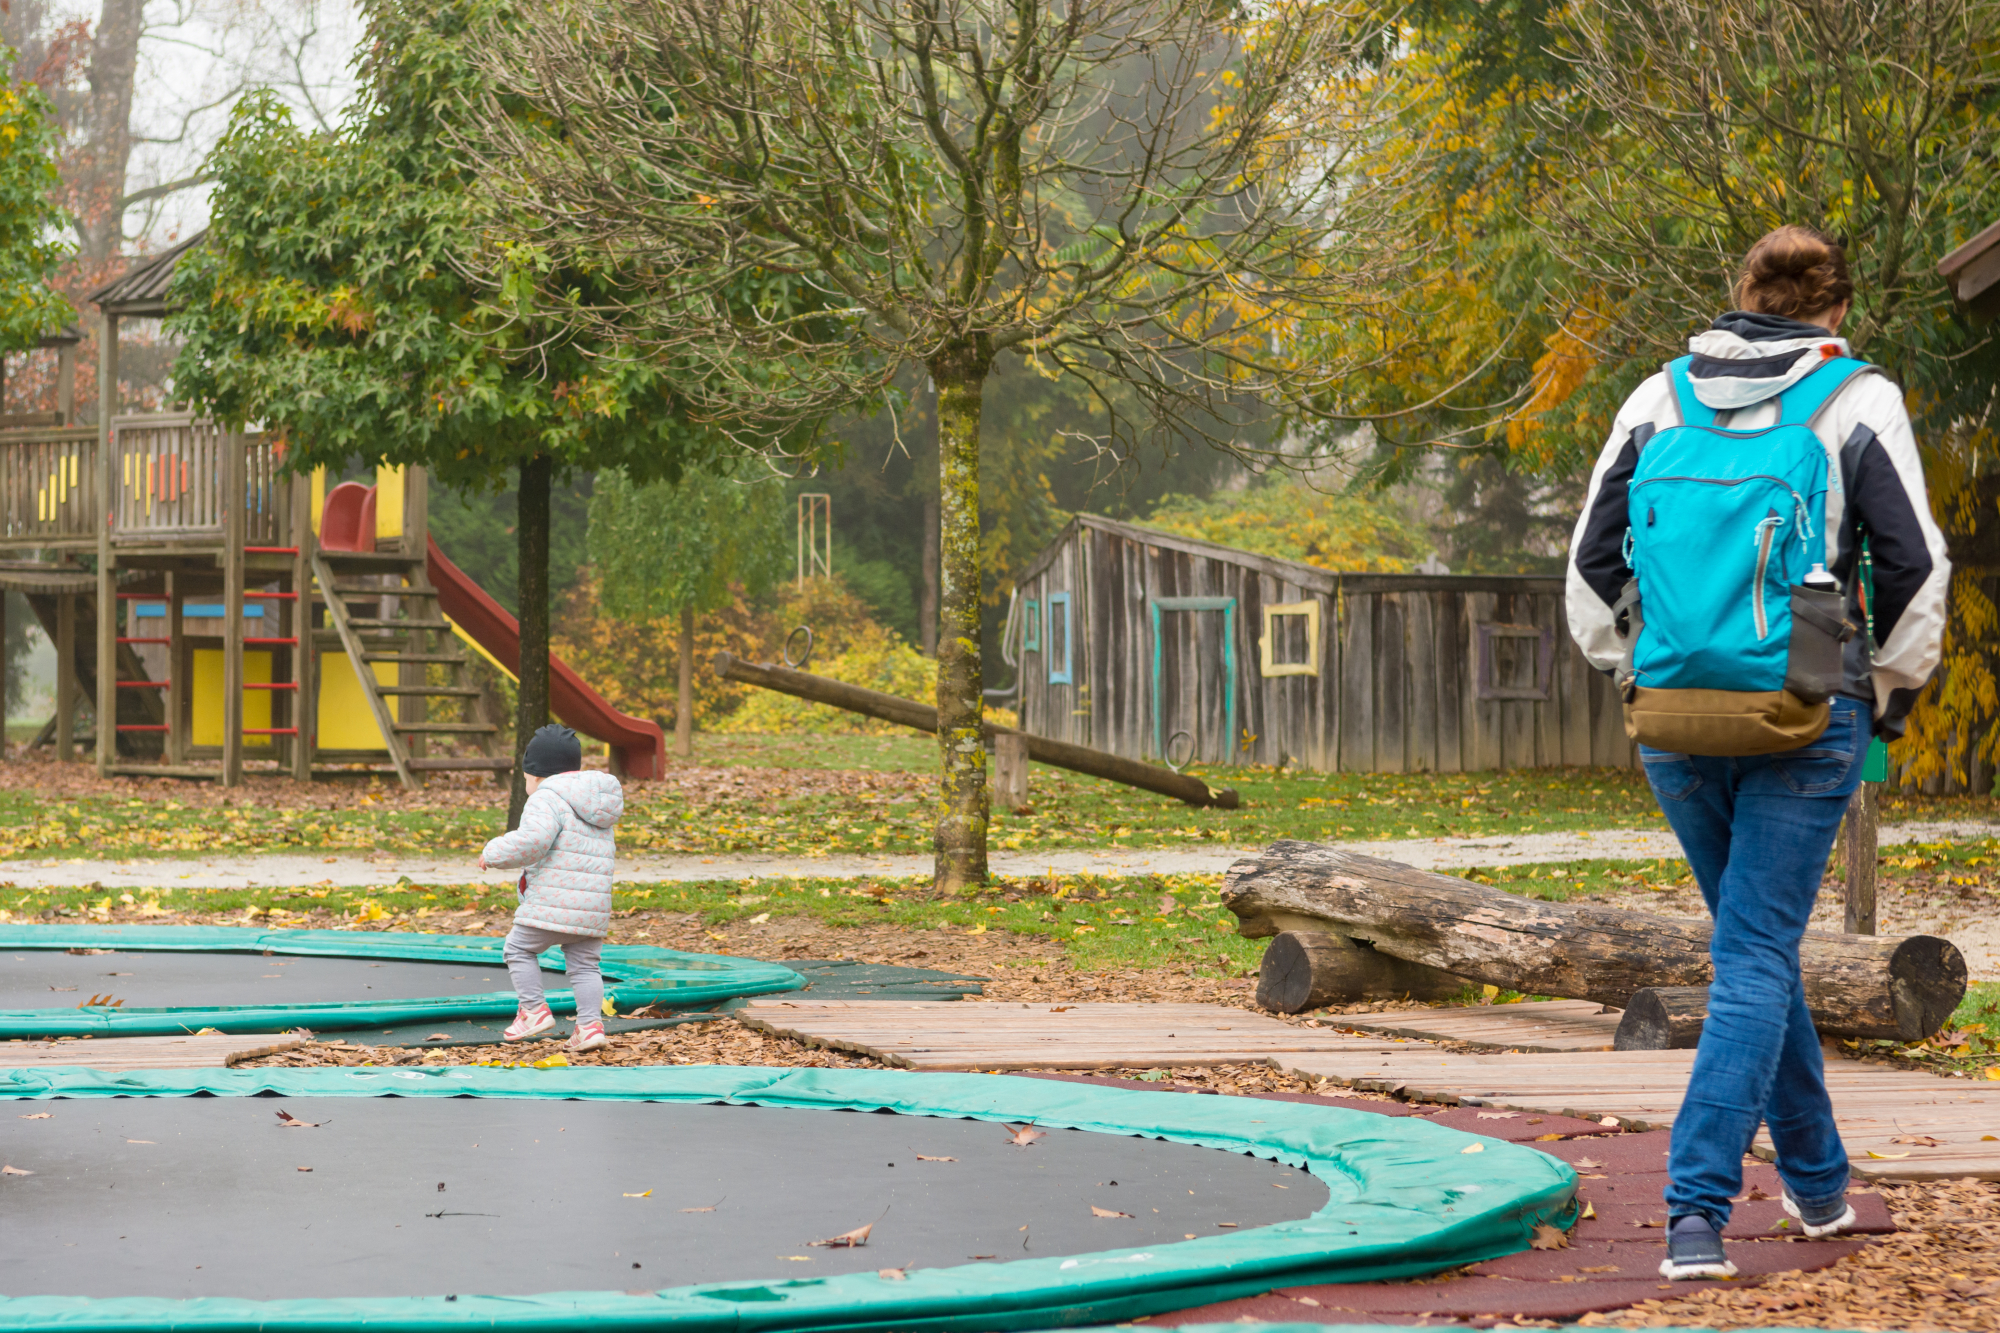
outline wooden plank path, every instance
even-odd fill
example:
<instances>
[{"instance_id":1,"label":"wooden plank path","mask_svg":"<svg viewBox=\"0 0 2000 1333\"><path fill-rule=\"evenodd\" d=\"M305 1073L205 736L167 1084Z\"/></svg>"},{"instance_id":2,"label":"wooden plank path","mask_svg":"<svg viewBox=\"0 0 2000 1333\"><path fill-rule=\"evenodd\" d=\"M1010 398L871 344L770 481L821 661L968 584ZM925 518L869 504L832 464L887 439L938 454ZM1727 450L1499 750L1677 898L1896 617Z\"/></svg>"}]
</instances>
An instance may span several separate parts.
<instances>
[{"instance_id":1,"label":"wooden plank path","mask_svg":"<svg viewBox=\"0 0 2000 1333\"><path fill-rule=\"evenodd\" d=\"M1482 1055L1407 1048L1375 1056L1322 1053L1275 1056L1272 1062L1288 1072L1366 1091L1386 1092L1412 1099L1599 1119L1610 1115L1631 1130L1671 1126L1689 1082L1695 1051ZM1829 1060L1825 1073L1840 1131L1858 1177L1889 1180L1963 1178L2000 1179L2000 1084L1953 1079L1846 1060ZM1772 1155L1769 1137L1761 1131L1754 1151L1767 1158ZM1936 1144L1897 1142L1898 1138L1935 1139Z\"/></svg>"},{"instance_id":2,"label":"wooden plank path","mask_svg":"<svg viewBox=\"0 0 2000 1333\"><path fill-rule=\"evenodd\" d=\"M1610 1051L1623 1013L1589 1001L1559 1000L1456 1008L1423 1007L1372 1014L1342 1016L1334 1020L1339 1026L1378 1034L1471 1044L1495 1049L1539 1052Z\"/></svg>"},{"instance_id":3,"label":"wooden plank path","mask_svg":"<svg viewBox=\"0 0 2000 1333\"><path fill-rule=\"evenodd\" d=\"M277 1053L300 1045L303 1039L292 1034L257 1034L249 1035L179 1035L61 1041L0 1041L0 1068L85 1067L110 1071L231 1066L241 1060Z\"/></svg>"},{"instance_id":4,"label":"wooden plank path","mask_svg":"<svg viewBox=\"0 0 2000 1333\"><path fill-rule=\"evenodd\" d=\"M811 1002L764 996L736 1013L750 1027L811 1045L866 1055L900 1067L925 1070L1096 1069L1111 1067L1194 1066L1269 1062L1274 1055L1316 1052L1373 1055L1402 1050L1411 1043L1392 1037L1361 1037L1293 1025L1240 1009L1194 1004L1092 1003L1065 1005L982 1002Z\"/></svg>"},{"instance_id":5,"label":"wooden plank path","mask_svg":"<svg viewBox=\"0 0 2000 1333\"><path fill-rule=\"evenodd\" d=\"M1691 1076L1694 1051L1520 1050L1529 1040L1591 1041L1617 1019L1592 1005L1518 1005L1365 1016L1381 1030L1361 1036L1290 1024L1241 1009L1195 1004L809 1001L763 996L737 1013L738 1019L758 1030L916 1070L1102 1069L1267 1063L1300 1076L1411 1099L1618 1121L1632 1130L1671 1125ZM1841 1132L1859 1177L1889 1180L1960 1178L2000 1179L2000 1085L1833 1059L1826 1074ZM1453 1041L1477 1040L1511 1049L1510 1053L1463 1053L1395 1034L1422 1032ZM1769 1138L1760 1137L1756 1151L1769 1157Z\"/></svg>"}]
</instances>

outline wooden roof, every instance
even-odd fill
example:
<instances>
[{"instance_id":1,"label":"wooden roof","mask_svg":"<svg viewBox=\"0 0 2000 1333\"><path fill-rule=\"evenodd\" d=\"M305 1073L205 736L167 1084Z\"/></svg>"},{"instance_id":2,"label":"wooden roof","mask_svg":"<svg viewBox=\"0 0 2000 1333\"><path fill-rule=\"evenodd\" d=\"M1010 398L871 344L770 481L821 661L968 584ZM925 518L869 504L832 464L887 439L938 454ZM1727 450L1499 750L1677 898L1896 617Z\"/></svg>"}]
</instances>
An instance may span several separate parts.
<instances>
[{"instance_id":1,"label":"wooden roof","mask_svg":"<svg viewBox=\"0 0 2000 1333\"><path fill-rule=\"evenodd\" d=\"M1277 558L1090 514L1077 514L1017 578L1017 585L1041 575L1080 529L1090 528L1146 545L1254 569L1291 585L1334 596L1342 587L1351 592L1432 591L1488 592L1561 591L1565 580L1559 575L1487 575L1342 573L1295 561Z\"/></svg>"},{"instance_id":2,"label":"wooden roof","mask_svg":"<svg viewBox=\"0 0 2000 1333\"><path fill-rule=\"evenodd\" d=\"M2000 222L1996 222L1947 255L1939 262L1938 271L1948 282L1956 299L1971 306L1975 313L1989 317L2000 313Z\"/></svg>"},{"instance_id":3,"label":"wooden roof","mask_svg":"<svg viewBox=\"0 0 2000 1333\"><path fill-rule=\"evenodd\" d=\"M206 228L183 242L131 268L119 278L89 294L87 299L107 315L130 316L162 316L168 313L166 293L178 260L186 251L205 240Z\"/></svg>"}]
</instances>

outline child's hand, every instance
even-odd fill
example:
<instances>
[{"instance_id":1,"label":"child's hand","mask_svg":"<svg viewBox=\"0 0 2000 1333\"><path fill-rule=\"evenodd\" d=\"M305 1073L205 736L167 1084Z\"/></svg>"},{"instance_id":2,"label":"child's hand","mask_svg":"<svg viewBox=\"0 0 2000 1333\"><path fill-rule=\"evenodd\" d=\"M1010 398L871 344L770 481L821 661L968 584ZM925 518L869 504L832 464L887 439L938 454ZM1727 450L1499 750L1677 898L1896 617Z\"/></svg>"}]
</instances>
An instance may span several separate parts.
<instances>
[{"instance_id":1,"label":"child's hand","mask_svg":"<svg viewBox=\"0 0 2000 1333\"><path fill-rule=\"evenodd\" d=\"M489 869L482 850L482 852L477 859L477 868L483 872Z\"/></svg>"}]
</instances>

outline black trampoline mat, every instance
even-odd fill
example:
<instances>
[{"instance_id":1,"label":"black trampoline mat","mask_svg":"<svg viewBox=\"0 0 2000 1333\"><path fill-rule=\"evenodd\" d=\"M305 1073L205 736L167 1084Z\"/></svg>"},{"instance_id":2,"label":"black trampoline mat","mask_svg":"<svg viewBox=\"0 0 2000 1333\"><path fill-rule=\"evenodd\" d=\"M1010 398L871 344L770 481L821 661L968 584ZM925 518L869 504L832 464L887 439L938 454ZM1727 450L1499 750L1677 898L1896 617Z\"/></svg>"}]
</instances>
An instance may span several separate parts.
<instances>
[{"instance_id":1,"label":"black trampoline mat","mask_svg":"<svg viewBox=\"0 0 2000 1333\"><path fill-rule=\"evenodd\" d=\"M0 950L0 1009L75 1008L93 996L106 994L124 1002L124 1008L211 1007L275 1004L393 1001L437 996L482 994L513 989L505 967L464 963L207 952L116 952L78 955L58 950ZM565 988L560 972L549 977L550 988Z\"/></svg>"},{"instance_id":2,"label":"black trampoline mat","mask_svg":"<svg viewBox=\"0 0 2000 1333\"><path fill-rule=\"evenodd\" d=\"M0 1127L6 1161L36 1174L0 1178L0 1206L8 1220L5 1295L287 1298L653 1289L700 1282L801 1278L906 1266L929 1268L1156 1244L1307 1217L1328 1202L1328 1189L1306 1172L1218 1149L1059 1129L1023 1149L995 1122L817 1110L550 1100L253 1097L11 1101ZM874 1222L868 1245L853 1250L807 1244ZM280 1128L278 1108L322 1128ZM1092 1205L1136 1216L1098 1218Z\"/></svg>"}]
</instances>

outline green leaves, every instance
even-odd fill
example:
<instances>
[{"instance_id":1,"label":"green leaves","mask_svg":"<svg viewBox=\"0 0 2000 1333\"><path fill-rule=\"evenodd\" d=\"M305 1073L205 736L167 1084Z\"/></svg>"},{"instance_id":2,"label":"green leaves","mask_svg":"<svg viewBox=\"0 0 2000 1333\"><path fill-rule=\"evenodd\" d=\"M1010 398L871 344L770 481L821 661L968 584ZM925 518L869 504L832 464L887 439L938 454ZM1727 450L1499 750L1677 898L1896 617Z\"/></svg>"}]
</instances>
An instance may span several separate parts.
<instances>
[{"instance_id":1,"label":"green leaves","mask_svg":"<svg viewBox=\"0 0 2000 1333\"><path fill-rule=\"evenodd\" d=\"M36 85L0 79L0 352L34 347L40 338L75 317L73 306L48 283L72 247L57 239L69 221L54 201L61 184L55 163L57 131L46 100Z\"/></svg>"}]
</instances>

